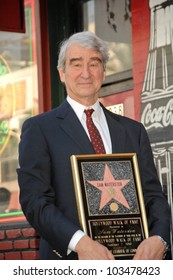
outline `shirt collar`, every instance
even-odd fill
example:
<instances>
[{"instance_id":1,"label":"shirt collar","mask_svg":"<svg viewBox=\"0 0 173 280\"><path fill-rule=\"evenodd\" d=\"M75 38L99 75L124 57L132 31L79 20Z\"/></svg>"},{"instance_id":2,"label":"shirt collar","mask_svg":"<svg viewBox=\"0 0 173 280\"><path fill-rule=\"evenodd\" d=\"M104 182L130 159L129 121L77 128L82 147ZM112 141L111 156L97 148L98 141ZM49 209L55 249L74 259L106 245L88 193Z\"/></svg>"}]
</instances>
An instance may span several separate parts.
<instances>
[{"instance_id":1,"label":"shirt collar","mask_svg":"<svg viewBox=\"0 0 173 280\"><path fill-rule=\"evenodd\" d=\"M90 109L92 108L94 109L93 116L93 117L97 117L100 118L101 112L101 107L99 101L97 100L95 104L89 107L87 107L79 103L73 99L68 96L67 95L67 100L75 112L79 119L80 121L83 117L85 108L86 109Z\"/></svg>"}]
</instances>

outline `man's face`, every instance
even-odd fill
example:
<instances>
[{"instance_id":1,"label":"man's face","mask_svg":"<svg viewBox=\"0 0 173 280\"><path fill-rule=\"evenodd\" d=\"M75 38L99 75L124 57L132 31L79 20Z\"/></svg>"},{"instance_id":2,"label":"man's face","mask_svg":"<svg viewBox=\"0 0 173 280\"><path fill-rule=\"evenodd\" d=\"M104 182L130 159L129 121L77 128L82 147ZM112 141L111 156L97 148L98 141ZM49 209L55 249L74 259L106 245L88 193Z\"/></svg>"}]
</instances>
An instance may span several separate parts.
<instances>
[{"instance_id":1,"label":"man's face","mask_svg":"<svg viewBox=\"0 0 173 280\"><path fill-rule=\"evenodd\" d=\"M94 103L98 97L98 92L101 87L102 83L105 78L105 74L102 61L102 57L100 53L94 50L85 48L76 44L71 45L67 51L66 57L65 70L59 68L59 72L61 81L65 83L67 92L69 96L78 102L79 102L85 105L86 101Z\"/></svg>"}]
</instances>

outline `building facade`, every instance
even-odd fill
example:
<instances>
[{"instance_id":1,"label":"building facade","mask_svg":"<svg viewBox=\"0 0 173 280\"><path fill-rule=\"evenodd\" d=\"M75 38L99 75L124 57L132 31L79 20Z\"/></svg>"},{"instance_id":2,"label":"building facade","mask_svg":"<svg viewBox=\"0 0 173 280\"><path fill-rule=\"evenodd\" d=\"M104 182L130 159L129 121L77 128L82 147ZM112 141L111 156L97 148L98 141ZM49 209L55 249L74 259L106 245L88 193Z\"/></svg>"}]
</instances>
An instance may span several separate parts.
<instances>
[{"instance_id":1,"label":"building facade","mask_svg":"<svg viewBox=\"0 0 173 280\"><path fill-rule=\"evenodd\" d=\"M0 259L39 259L39 236L27 222L21 210L19 200L19 190L17 182L16 171L18 164L18 146L21 128L24 120L31 116L48 110L59 105L65 99L66 94L63 86L60 82L57 71L57 63L58 45L66 37L77 31L88 30L94 32L109 44L110 52L110 60L106 72L106 79L100 92L100 100L106 107L114 112L142 122L146 128L149 136L158 173L166 197L171 208L173 225L172 181L173 177L173 47L173 2L169 0L88 0L61 0L34 0L16 1L6 0L4 6L0 6L0 53ZM6 13L12 13L11 22L7 21ZM16 21L15 16L22 21Z\"/></svg>"}]
</instances>

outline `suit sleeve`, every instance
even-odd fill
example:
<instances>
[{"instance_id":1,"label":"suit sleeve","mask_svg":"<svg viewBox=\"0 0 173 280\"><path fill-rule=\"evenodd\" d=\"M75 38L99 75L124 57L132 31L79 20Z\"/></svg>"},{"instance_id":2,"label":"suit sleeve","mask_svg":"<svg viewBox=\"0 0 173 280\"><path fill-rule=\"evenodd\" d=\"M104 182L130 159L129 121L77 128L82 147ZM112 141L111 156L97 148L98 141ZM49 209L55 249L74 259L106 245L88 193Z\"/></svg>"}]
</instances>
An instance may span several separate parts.
<instances>
[{"instance_id":1,"label":"suit sleeve","mask_svg":"<svg viewBox=\"0 0 173 280\"><path fill-rule=\"evenodd\" d=\"M24 123L21 135L21 140L19 146L19 167L17 171L20 190L20 200L23 212L29 222L43 238L51 245L53 249L57 249L62 255L66 255L69 242L72 236L79 228L68 219L64 215L55 204L55 195L54 190L51 185L51 159L49 151L49 148L43 133L39 125L35 119L31 118Z\"/></svg>"}]
</instances>

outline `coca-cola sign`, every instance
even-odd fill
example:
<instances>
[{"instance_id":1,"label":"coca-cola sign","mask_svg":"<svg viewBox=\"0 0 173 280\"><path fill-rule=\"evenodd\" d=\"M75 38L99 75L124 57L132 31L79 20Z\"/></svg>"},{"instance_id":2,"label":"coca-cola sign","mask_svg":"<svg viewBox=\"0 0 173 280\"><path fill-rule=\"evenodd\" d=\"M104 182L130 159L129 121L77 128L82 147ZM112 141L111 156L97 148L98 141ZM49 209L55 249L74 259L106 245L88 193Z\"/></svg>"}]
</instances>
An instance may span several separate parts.
<instances>
[{"instance_id":1,"label":"coca-cola sign","mask_svg":"<svg viewBox=\"0 0 173 280\"><path fill-rule=\"evenodd\" d=\"M154 99L147 102L142 102L142 110L141 121L144 125L148 132L151 142L166 141L172 140L173 138L173 93L170 97L170 95L164 98L164 97L160 99Z\"/></svg>"},{"instance_id":2,"label":"coca-cola sign","mask_svg":"<svg viewBox=\"0 0 173 280\"><path fill-rule=\"evenodd\" d=\"M167 103L156 108L152 103L148 103L143 110L141 118L141 122L143 123L147 130L151 128L162 128L170 126L168 125L173 125L173 98L171 99L169 99Z\"/></svg>"}]
</instances>

